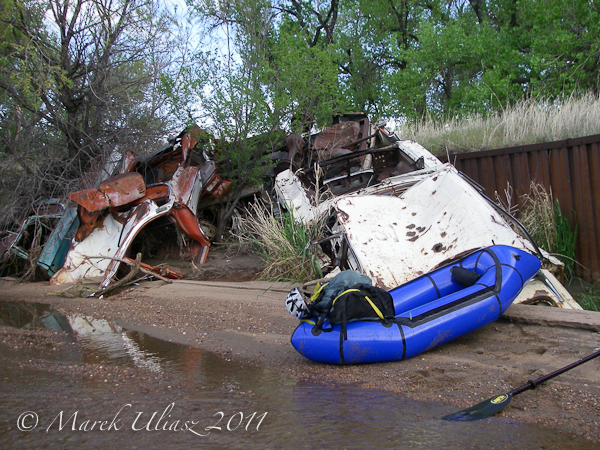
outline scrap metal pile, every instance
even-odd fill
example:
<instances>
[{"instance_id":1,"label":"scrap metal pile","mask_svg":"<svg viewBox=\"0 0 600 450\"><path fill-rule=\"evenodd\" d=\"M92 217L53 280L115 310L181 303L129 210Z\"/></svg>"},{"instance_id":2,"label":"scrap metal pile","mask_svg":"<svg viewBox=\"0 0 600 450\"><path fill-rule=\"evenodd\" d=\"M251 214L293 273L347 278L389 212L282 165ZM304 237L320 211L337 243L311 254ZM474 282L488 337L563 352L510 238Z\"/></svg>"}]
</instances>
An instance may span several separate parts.
<instances>
[{"instance_id":1,"label":"scrap metal pile","mask_svg":"<svg viewBox=\"0 0 600 450\"><path fill-rule=\"evenodd\" d=\"M337 118L332 126L318 133L306 136L291 134L273 155L275 197L282 209L292 210L296 221L324 220L326 232L319 241L323 272L351 269L369 276L378 287L390 289L476 250L493 244L506 244L541 256L547 265L526 287L516 301L579 309L577 304L553 274L562 264L535 245L527 236L526 230L517 231L509 216L485 196L483 190L449 164L445 164L416 142L401 140L379 124L372 124L364 114L350 114ZM90 277L102 276L100 287L105 289L117 279L119 266L136 255L135 241L140 234L151 235L165 246L165 227L176 230L177 257L203 264L206 260L211 238L208 228L199 221L200 212L216 208L212 216L218 216L218 202L227 196L232 183L220 177L209 153L203 147L205 133L196 127L183 132L165 147L141 162L129 152L118 158L111 158L99 173L93 187L69 194L69 203L50 203L36 206L34 214L25 220L17 233L5 231L0 238L0 252L5 265L12 258L28 259L33 225L42 223L43 233L36 235L42 249L36 265L56 284L71 282Z\"/></svg>"},{"instance_id":2,"label":"scrap metal pile","mask_svg":"<svg viewBox=\"0 0 600 450\"><path fill-rule=\"evenodd\" d=\"M166 240L177 244L176 256L200 264L206 261L211 238L198 221L198 213L214 205L216 200L228 194L232 182L221 178L214 163L202 144L207 142L206 133L196 127L192 127L170 141L168 145L143 160L138 160L129 150L122 155L115 151L96 171L92 187L70 193L66 203L53 202L36 207L35 214L27 218L17 232L3 231L0 250L4 269L12 258L29 259L34 242L42 249L36 262L41 271L49 277L52 284L61 284L92 277L103 277L99 287L105 288L114 282L120 265L132 261L129 257L136 252L132 245L141 232L154 236L165 252L169 251ZM180 277L173 271L147 269L172 278ZM170 226L171 234L164 230Z\"/></svg>"}]
</instances>

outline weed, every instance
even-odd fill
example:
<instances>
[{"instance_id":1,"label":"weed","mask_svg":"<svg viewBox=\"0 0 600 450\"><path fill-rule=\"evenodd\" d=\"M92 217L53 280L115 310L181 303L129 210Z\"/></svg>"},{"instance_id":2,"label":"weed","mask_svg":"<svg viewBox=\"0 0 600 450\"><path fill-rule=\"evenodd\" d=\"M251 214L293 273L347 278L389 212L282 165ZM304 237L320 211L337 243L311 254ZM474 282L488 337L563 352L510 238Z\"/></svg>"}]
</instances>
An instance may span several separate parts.
<instances>
[{"instance_id":1,"label":"weed","mask_svg":"<svg viewBox=\"0 0 600 450\"><path fill-rule=\"evenodd\" d=\"M575 299L579 304L585 310L600 312L600 291L594 285L590 285L584 288L581 292L573 294Z\"/></svg>"},{"instance_id":2,"label":"weed","mask_svg":"<svg viewBox=\"0 0 600 450\"><path fill-rule=\"evenodd\" d=\"M322 224L316 221L306 224L295 221L292 213L288 212L275 216L272 206L261 201L255 201L246 212L246 217L240 218L239 229L236 235L240 241L255 247L265 260L265 268L259 276L264 279L302 282L322 277L318 260L317 250L318 246L312 245L313 240L320 236L322 232Z\"/></svg>"}]
</instances>

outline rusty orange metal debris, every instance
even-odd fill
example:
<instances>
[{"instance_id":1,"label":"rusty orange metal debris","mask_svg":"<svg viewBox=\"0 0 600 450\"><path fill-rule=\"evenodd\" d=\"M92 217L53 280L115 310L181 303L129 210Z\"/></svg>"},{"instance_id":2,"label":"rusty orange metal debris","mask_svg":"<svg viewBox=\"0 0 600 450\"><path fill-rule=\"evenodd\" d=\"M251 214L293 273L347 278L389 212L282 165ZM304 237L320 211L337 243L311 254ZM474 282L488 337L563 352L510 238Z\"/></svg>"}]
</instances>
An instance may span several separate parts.
<instances>
[{"instance_id":1,"label":"rusty orange metal debris","mask_svg":"<svg viewBox=\"0 0 600 450\"><path fill-rule=\"evenodd\" d=\"M215 162L211 160L213 153L210 135L194 125L171 139L167 145L143 160L137 160L134 154L128 151L123 154L116 169L105 173L110 176L98 183L97 187L70 193L67 197L77 204L77 216L79 223L62 268L53 275L51 282L58 284L92 276L103 276L101 287L109 286L117 274L120 263L141 240L149 239L163 246L174 244L180 247L179 258L190 258L197 263L205 263L211 242L199 223L197 214L205 208L219 208L209 197L223 197L229 193L232 183L218 175ZM175 225L178 231L165 233L157 231ZM211 212L210 217L218 217L218 212ZM180 239L182 231L189 239Z\"/></svg>"},{"instance_id":2,"label":"rusty orange metal debris","mask_svg":"<svg viewBox=\"0 0 600 450\"><path fill-rule=\"evenodd\" d=\"M232 182L229 180L225 180L216 173L215 172L206 184L204 191L216 198L220 198L228 194L232 186Z\"/></svg>"},{"instance_id":3,"label":"rusty orange metal debris","mask_svg":"<svg viewBox=\"0 0 600 450\"><path fill-rule=\"evenodd\" d=\"M146 190L145 184L142 175L136 172L131 172L113 176L105 180L96 188L73 192L68 194L68 198L84 208L89 212L99 211L106 208L121 206L132 202L145 196Z\"/></svg>"}]
</instances>

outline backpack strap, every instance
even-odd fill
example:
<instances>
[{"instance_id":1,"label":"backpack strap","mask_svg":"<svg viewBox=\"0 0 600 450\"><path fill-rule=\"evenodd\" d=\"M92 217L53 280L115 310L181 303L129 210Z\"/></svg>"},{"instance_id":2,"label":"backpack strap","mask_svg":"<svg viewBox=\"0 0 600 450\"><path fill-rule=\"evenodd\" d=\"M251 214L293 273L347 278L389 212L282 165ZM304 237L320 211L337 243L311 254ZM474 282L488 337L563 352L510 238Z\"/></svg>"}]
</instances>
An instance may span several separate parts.
<instances>
[{"instance_id":1,"label":"backpack strap","mask_svg":"<svg viewBox=\"0 0 600 450\"><path fill-rule=\"evenodd\" d=\"M379 318L384 321L386 320L379 308L375 305L369 297L365 295L365 298L371 306Z\"/></svg>"},{"instance_id":2,"label":"backpack strap","mask_svg":"<svg viewBox=\"0 0 600 450\"><path fill-rule=\"evenodd\" d=\"M345 290L331 300L324 311L320 316L318 321L312 329L312 334L316 336L322 331L331 331L331 329L323 330L324 319L328 316L336 301L345 295L352 292L361 292L361 289L351 288ZM381 311L366 294L364 297L377 315L381 320L387 323L386 319ZM346 319L346 311L345 307L342 311L342 335L344 336L344 340L347 340L346 327L347 320ZM315 294L317 290L315 287Z\"/></svg>"},{"instance_id":3,"label":"backpack strap","mask_svg":"<svg viewBox=\"0 0 600 450\"><path fill-rule=\"evenodd\" d=\"M328 306L328 313L338 299L348 293L353 292L360 292L360 290L359 289L351 288L346 290L341 293L336 297L334 299L331 305L332 306Z\"/></svg>"},{"instance_id":4,"label":"backpack strap","mask_svg":"<svg viewBox=\"0 0 600 450\"><path fill-rule=\"evenodd\" d=\"M323 290L328 283L327 282L322 284L321 283L317 283L315 287L312 295L310 298L310 303L314 303L320 296Z\"/></svg>"},{"instance_id":5,"label":"backpack strap","mask_svg":"<svg viewBox=\"0 0 600 450\"><path fill-rule=\"evenodd\" d=\"M356 289L347 289L335 297L331 299L325 309L321 314L318 321L311 331L314 336L317 336L323 331L327 332L332 331L332 328L325 330L323 328L324 320L329 314L335 302L341 297L345 294L349 292L356 292L360 290ZM317 288L315 288L316 293Z\"/></svg>"}]
</instances>

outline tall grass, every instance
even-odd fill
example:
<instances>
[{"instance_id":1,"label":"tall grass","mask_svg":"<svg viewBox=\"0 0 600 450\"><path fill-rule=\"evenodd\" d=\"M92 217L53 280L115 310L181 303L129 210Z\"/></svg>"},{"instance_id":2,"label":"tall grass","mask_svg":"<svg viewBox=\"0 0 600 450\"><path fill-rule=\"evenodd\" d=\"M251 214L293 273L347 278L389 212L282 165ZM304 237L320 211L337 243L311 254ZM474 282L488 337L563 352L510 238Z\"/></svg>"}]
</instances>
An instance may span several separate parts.
<instances>
[{"instance_id":1,"label":"tall grass","mask_svg":"<svg viewBox=\"0 0 600 450\"><path fill-rule=\"evenodd\" d=\"M589 285L581 292L575 294L574 297L575 299L582 307L585 310L600 312L600 290L597 289L595 285Z\"/></svg>"},{"instance_id":2,"label":"tall grass","mask_svg":"<svg viewBox=\"0 0 600 450\"><path fill-rule=\"evenodd\" d=\"M565 264L565 276L570 280L574 274L575 243L577 234L577 228L572 229L570 223L561 210L560 205L557 199L553 199L552 192L547 192L543 186L532 182L530 188L530 193L524 196L524 206L519 216L520 221L525 227L538 245L557 257Z\"/></svg>"},{"instance_id":3,"label":"tall grass","mask_svg":"<svg viewBox=\"0 0 600 450\"><path fill-rule=\"evenodd\" d=\"M265 261L265 269L260 273L261 278L270 280L303 282L323 277L317 255L318 246L311 244L314 240L322 236L323 225L316 221L306 225L295 221L292 212L287 212L275 217L272 206L261 201L256 201L248 208L246 216L240 220L239 229L236 235L241 242L255 246Z\"/></svg>"},{"instance_id":4,"label":"tall grass","mask_svg":"<svg viewBox=\"0 0 600 450\"><path fill-rule=\"evenodd\" d=\"M488 116L476 115L472 117L442 121L432 119L414 123L407 123L400 128L399 134L402 139L413 139L436 154L445 154L446 151L451 152L482 150L553 141L586 136L600 133L600 98L592 93L550 101L542 98L525 100L507 108L498 114Z\"/></svg>"}]
</instances>

